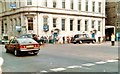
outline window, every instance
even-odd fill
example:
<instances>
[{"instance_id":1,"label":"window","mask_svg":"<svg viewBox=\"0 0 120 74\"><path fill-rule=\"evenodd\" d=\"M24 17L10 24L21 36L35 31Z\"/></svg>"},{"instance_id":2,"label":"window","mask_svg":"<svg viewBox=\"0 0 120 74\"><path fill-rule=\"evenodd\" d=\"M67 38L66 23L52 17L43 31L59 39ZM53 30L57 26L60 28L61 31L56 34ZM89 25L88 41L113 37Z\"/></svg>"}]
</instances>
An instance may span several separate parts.
<instances>
[{"instance_id":1,"label":"window","mask_svg":"<svg viewBox=\"0 0 120 74\"><path fill-rule=\"evenodd\" d=\"M7 23L5 23L5 32L6 34L8 30Z\"/></svg>"},{"instance_id":2,"label":"window","mask_svg":"<svg viewBox=\"0 0 120 74\"><path fill-rule=\"evenodd\" d=\"M53 27L56 27L56 20L58 19L54 18L53 19Z\"/></svg>"},{"instance_id":3,"label":"window","mask_svg":"<svg viewBox=\"0 0 120 74\"><path fill-rule=\"evenodd\" d=\"M53 8L56 8L56 1L54 0L53 3Z\"/></svg>"},{"instance_id":4,"label":"window","mask_svg":"<svg viewBox=\"0 0 120 74\"><path fill-rule=\"evenodd\" d=\"M86 0L86 11L88 11L88 0Z\"/></svg>"},{"instance_id":5,"label":"window","mask_svg":"<svg viewBox=\"0 0 120 74\"><path fill-rule=\"evenodd\" d=\"M92 6L92 11L95 12L95 2L92 2L93 8Z\"/></svg>"},{"instance_id":6,"label":"window","mask_svg":"<svg viewBox=\"0 0 120 74\"><path fill-rule=\"evenodd\" d=\"M33 30L33 17L29 17L28 20L28 30Z\"/></svg>"},{"instance_id":7,"label":"window","mask_svg":"<svg viewBox=\"0 0 120 74\"><path fill-rule=\"evenodd\" d=\"M1 33L3 34L4 33L4 29L3 20L2 21L2 25L1 29L2 27Z\"/></svg>"},{"instance_id":8,"label":"window","mask_svg":"<svg viewBox=\"0 0 120 74\"><path fill-rule=\"evenodd\" d=\"M62 0L62 8L65 8L65 0Z\"/></svg>"},{"instance_id":9,"label":"window","mask_svg":"<svg viewBox=\"0 0 120 74\"><path fill-rule=\"evenodd\" d=\"M85 23L85 31L87 31L88 24L88 20L86 20Z\"/></svg>"},{"instance_id":10,"label":"window","mask_svg":"<svg viewBox=\"0 0 120 74\"><path fill-rule=\"evenodd\" d=\"M27 0L27 5L32 5L32 0Z\"/></svg>"},{"instance_id":11,"label":"window","mask_svg":"<svg viewBox=\"0 0 120 74\"><path fill-rule=\"evenodd\" d=\"M65 28L65 19L62 19L62 29L64 32Z\"/></svg>"},{"instance_id":12,"label":"window","mask_svg":"<svg viewBox=\"0 0 120 74\"><path fill-rule=\"evenodd\" d=\"M101 21L98 21L98 31L100 31L100 26L101 28L100 24L101 26Z\"/></svg>"},{"instance_id":13,"label":"window","mask_svg":"<svg viewBox=\"0 0 120 74\"><path fill-rule=\"evenodd\" d=\"M78 20L78 27L77 28L79 32L80 30L80 20Z\"/></svg>"},{"instance_id":14,"label":"window","mask_svg":"<svg viewBox=\"0 0 120 74\"><path fill-rule=\"evenodd\" d=\"M45 0L44 5L46 8L47 6L47 0Z\"/></svg>"},{"instance_id":15,"label":"window","mask_svg":"<svg viewBox=\"0 0 120 74\"><path fill-rule=\"evenodd\" d=\"M99 9L99 13L101 13L101 2L99 2L99 7L98 5Z\"/></svg>"},{"instance_id":16,"label":"window","mask_svg":"<svg viewBox=\"0 0 120 74\"><path fill-rule=\"evenodd\" d=\"M79 0L78 5L78 9L81 10L81 0Z\"/></svg>"},{"instance_id":17,"label":"window","mask_svg":"<svg viewBox=\"0 0 120 74\"><path fill-rule=\"evenodd\" d=\"M73 0L71 0L70 6L72 10L73 8Z\"/></svg>"},{"instance_id":18,"label":"window","mask_svg":"<svg viewBox=\"0 0 120 74\"><path fill-rule=\"evenodd\" d=\"M48 25L48 19L49 18L45 17L43 19L43 25Z\"/></svg>"},{"instance_id":19,"label":"window","mask_svg":"<svg viewBox=\"0 0 120 74\"><path fill-rule=\"evenodd\" d=\"M70 20L70 31L73 31L73 20Z\"/></svg>"},{"instance_id":20,"label":"window","mask_svg":"<svg viewBox=\"0 0 120 74\"><path fill-rule=\"evenodd\" d=\"M43 31L45 32L49 31L48 18L49 17L44 17L43 20Z\"/></svg>"},{"instance_id":21,"label":"window","mask_svg":"<svg viewBox=\"0 0 120 74\"><path fill-rule=\"evenodd\" d=\"M95 22L96 21L92 21L92 28L94 28Z\"/></svg>"}]
</instances>

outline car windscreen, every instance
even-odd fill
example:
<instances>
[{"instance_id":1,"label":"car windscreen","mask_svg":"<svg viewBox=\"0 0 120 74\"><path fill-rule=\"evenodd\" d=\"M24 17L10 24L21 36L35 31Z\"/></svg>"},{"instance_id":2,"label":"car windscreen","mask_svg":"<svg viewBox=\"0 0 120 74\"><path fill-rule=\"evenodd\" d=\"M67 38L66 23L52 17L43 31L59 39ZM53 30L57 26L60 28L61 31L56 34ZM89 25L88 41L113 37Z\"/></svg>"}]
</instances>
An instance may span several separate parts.
<instances>
[{"instance_id":1,"label":"car windscreen","mask_svg":"<svg viewBox=\"0 0 120 74\"><path fill-rule=\"evenodd\" d=\"M79 35L75 35L74 38L79 38Z\"/></svg>"},{"instance_id":2,"label":"car windscreen","mask_svg":"<svg viewBox=\"0 0 120 74\"><path fill-rule=\"evenodd\" d=\"M32 44L37 43L36 41L30 38L19 38L21 39L17 39L20 44L27 44L34 43Z\"/></svg>"},{"instance_id":3,"label":"car windscreen","mask_svg":"<svg viewBox=\"0 0 120 74\"><path fill-rule=\"evenodd\" d=\"M82 34L81 33L80 38L88 38L89 37L88 34Z\"/></svg>"}]
</instances>

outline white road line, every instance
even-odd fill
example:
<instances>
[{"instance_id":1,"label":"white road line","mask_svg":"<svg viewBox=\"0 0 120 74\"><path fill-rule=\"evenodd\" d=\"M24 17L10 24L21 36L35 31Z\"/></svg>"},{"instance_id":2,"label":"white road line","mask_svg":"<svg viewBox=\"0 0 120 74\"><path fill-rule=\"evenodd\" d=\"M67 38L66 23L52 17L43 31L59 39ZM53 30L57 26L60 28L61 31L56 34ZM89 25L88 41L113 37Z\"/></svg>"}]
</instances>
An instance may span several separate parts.
<instances>
[{"instance_id":1,"label":"white road line","mask_svg":"<svg viewBox=\"0 0 120 74\"><path fill-rule=\"evenodd\" d=\"M49 69L52 71L56 71L54 72L60 71L67 70L64 68L55 68L53 69Z\"/></svg>"},{"instance_id":2,"label":"white road line","mask_svg":"<svg viewBox=\"0 0 120 74\"><path fill-rule=\"evenodd\" d=\"M84 66L91 66L96 65L91 63L87 63L85 64L81 64Z\"/></svg>"},{"instance_id":3,"label":"white road line","mask_svg":"<svg viewBox=\"0 0 120 74\"><path fill-rule=\"evenodd\" d=\"M69 66L66 68L81 68L83 66Z\"/></svg>"},{"instance_id":4,"label":"white road line","mask_svg":"<svg viewBox=\"0 0 120 74\"><path fill-rule=\"evenodd\" d=\"M107 60L107 62L118 62L118 60Z\"/></svg>"},{"instance_id":5,"label":"white road line","mask_svg":"<svg viewBox=\"0 0 120 74\"><path fill-rule=\"evenodd\" d=\"M101 61L99 62L94 62L97 64L103 64L108 62Z\"/></svg>"},{"instance_id":6,"label":"white road line","mask_svg":"<svg viewBox=\"0 0 120 74\"><path fill-rule=\"evenodd\" d=\"M48 71L42 70L44 71L39 71L42 72L46 73Z\"/></svg>"}]
</instances>

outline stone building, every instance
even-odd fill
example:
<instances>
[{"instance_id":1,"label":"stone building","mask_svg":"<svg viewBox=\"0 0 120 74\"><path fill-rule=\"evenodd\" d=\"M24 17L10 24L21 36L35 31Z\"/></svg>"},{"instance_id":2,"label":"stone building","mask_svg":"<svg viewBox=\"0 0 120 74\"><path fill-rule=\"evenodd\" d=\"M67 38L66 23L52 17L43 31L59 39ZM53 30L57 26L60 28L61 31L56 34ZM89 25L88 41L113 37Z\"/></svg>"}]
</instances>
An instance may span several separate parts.
<instances>
[{"instance_id":1,"label":"stone building","mask_svg":"<svg viewBox=\"0 0 120 74\"><path fill-rule=\"evenodd\" d=\"M115 1L112 1L108 0L106 3L106 19L105 24L106 22L105 26L106 24L105 34L107 38L108 36L107 40L111 40L110 37L111 39L111 35L112 33L116 34L119 30L120 32L119 28L120 30L120 1L119 0Z\"/></svg>"},{"instance_id":2,"label":"stone building","mask_svg":"<svg viewBox=\"0 0 120 74\"><path fill-rule=\"evenodd\" d=\"M101 42L102 40L102 39L105 35L105 0L1 0L0 3L0 7L1 5L2 9L0 9L1 12L0 17L0 35L6 34L10 37L11 36L15 36L26 33L34 33L39 35L40 36L49 36L53 34L55 34L63 36L72 36L75 34L79 33L83 33L83 32L88 34L91 35L91 33L95 32L95 37L98 41L98 37L101 37Z\"/></svg>"}]
</instances>

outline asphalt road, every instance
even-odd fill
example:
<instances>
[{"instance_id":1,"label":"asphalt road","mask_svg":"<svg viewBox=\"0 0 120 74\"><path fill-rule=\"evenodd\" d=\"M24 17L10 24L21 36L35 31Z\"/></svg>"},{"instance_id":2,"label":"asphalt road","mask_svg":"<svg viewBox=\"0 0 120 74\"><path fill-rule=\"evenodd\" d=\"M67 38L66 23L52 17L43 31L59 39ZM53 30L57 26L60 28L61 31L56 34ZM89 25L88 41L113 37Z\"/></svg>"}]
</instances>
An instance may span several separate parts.
<instances>
[{"instance_id":1,"label":"asphalt road","mask_svg":"<svg viewBox=\"0 0 120 74\"><path fill-rule=\"evenodd\" d=\"M118 57L118 46L117 42L115 46L111 46L109 41L105 43L97 44L47 44L44 46L42 46L40 51L38 55L37 56L29 55L25 55L18 57L15 56L11 54L5 52L4 45L0 45L0 49L2 53L1 53L4 60L4 63L2 67L4 73L5 72L36 72L40 73L55 72L118 72L118 60L116 60Z\"/></svg>"}]
</instances>

